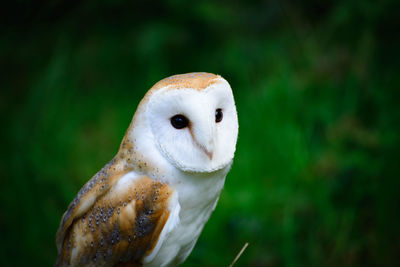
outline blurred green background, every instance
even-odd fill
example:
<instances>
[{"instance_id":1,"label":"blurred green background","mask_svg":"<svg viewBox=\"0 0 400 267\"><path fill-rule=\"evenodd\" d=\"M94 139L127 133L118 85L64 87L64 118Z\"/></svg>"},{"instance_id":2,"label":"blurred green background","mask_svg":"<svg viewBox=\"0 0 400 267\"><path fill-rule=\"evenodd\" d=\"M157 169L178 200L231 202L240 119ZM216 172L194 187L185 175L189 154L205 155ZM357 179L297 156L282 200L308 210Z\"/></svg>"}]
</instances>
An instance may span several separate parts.
<instances>
[{"instance_id":1,"label":"blurred green background","mask_svg":"<svg viewBox=\"0 0 400 267\"><path fill-rule=\"evenodd\" d=\"M220 74L230 82L236 99L240 126L236 157L217 208L184 266L228 266L246 241L250 244L236 266L393 266L399 264L400 246L400 161L398 155L400 147L399 30L397 1L201 1L48 1L20 1L2 3L0 47L1 77L0 108L1 112L0 211L0 266L51 266L56 259L55 235L62 213L84 183L114 156L140 99L155 82L173 74L202 71Z\"/></svg>"}]
</instances>

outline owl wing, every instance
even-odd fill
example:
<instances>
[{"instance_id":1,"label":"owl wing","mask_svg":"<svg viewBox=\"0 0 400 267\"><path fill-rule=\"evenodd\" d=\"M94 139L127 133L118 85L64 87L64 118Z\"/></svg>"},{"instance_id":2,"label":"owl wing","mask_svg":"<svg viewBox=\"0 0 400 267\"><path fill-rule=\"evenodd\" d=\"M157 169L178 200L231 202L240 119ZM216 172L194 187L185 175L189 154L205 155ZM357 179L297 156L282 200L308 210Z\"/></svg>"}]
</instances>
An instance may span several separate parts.
<instances>
[{"instance_id":1,"label":"owl wing","mask_svg":"<svg viewBox=\"0 0 400 267\"><path fill-rule=\"evenodd\" d=\"M109 173L115 162L115 158L114 158L83 186L74 199L70 204L67 210L63 215L59 228L56 235L56 242L59 255L60 254L65 234L75 219L79 217L86 212L94 204L97 199L101 197L108 192L108 191L115 183L122 174L121 173L115 174L110 176Z\"/></svg>"},{"instance_id":2,"label":"owl wing","mask_svg":"<svg viewBox=\"0 0 400 267\"><path fill-rule=\"evenodd\" d=\"M98 196L79 216L75 216L68 228L64 231L63 238L59 240L59 255L56 266L70 265L74 266L81 265L111 265L124 264L139 265L144 262L149 262L155 257L167 235L179 222L179 213L180 207L177 192L165 183L153 180L146 176L140 176L132 172L119 177L118 181L105 193Z\"/></svg>"}]
</instances>

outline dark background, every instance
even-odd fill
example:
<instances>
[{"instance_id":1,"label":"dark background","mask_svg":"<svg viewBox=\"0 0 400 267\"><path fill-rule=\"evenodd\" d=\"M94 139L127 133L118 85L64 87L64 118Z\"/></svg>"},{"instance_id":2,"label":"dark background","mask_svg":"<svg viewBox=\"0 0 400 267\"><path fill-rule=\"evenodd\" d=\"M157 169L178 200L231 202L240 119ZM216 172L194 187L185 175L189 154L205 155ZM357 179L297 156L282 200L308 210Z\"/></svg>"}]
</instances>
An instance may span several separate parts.
<instances>
[{"instance_id":1,"label":"dark background","mask_svg":"<svg viewBox=\"0 0 400 267\"><path fill-rule=\"evenodd\" d=\"M0 109L1 113L0 210L0 266L51 266L56 258L55 235L62 213L84 183L114 156L140 99L155 82L173 74L202 71L220 74L230 82L236 99L240 126L237 153L218 206L184 266L228 266L246 241L250 244L236 266L393 266L399 263L400 243L400 161L398 155L400 147L400 98L398 1L176 1L20 1L3 2L0 13Z\"/></svg>"}]
</instances>

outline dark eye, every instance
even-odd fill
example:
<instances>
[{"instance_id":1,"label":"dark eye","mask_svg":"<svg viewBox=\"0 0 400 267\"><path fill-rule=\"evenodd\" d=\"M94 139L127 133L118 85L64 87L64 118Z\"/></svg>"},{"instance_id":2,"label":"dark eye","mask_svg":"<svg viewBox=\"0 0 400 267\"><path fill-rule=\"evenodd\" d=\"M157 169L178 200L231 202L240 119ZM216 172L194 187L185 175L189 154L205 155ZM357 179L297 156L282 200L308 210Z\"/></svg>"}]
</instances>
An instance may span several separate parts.
<instances>
[{"instance_id":1,"label":"dark eye","mask_svg":"<svg viewBox=\"0 0 400 267\"><path fill-rule=\"evenodd\" d=\"M179 115L175 115L170 119L171 123L172 126L177 129L182 129L188 126L189 122L189 121L184 115L178 114Z\"/></svg>"},{"instance_id":2,"label":"dark eye","mask_svg":"<svg viewBox=\"0 0 400 267\"><path fill-rule=\"evenodd\" d=\"M217 123L221 122L223 118L223 114L221 109L219 108L220 109L216 109L215 114L215 122Z\"/></svg>"}]
</instances>

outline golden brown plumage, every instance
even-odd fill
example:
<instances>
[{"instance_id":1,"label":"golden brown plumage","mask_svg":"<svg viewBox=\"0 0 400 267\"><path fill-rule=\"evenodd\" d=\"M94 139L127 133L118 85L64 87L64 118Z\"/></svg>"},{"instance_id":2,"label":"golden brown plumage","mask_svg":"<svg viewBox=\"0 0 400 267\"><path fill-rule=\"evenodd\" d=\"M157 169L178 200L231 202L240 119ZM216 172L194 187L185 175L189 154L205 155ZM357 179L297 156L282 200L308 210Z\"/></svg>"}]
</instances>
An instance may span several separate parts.
<instances>
[{"instance_id":1,"label":"golden brown plumage","mask_svg":"<svg viewBox=\"0 0 400 267\"><path fill-rule=\"evenodd\" d=\"M56 265L62 266L73 265L93 265L100 266L106 264L112 266L120 263L140 265L143 257L151 253L169 216L168 203L173 191L168 185L159 181L154 181L145 176L136 179L133 187L126 187L114 194L112 188L105 194L99 195L93 205L79 216L69 220L73 222L65 230L58 233L59 249L59 257ZM109 177L111 180L121 176L117 172L113 177Z\"/></svg>"}]
</instances>

